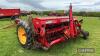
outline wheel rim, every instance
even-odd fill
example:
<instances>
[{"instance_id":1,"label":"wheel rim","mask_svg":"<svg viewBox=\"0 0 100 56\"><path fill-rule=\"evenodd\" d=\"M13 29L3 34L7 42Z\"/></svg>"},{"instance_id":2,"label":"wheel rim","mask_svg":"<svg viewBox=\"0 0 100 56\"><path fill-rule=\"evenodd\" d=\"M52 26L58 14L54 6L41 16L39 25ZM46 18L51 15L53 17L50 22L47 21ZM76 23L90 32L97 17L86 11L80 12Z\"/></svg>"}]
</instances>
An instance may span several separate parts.
<instances>
[{"instance_id":1,"label":"wheel rim","mask_svg":"<svg viewBox=\"0 0 100 56\"><path fill-rule=\"evenodd\" d=\"M18 35L20 43L24 45L26 42L26 38L27 38L25 29L23 27L19 27L18 30Z\"/></svg>"}]
</instances>

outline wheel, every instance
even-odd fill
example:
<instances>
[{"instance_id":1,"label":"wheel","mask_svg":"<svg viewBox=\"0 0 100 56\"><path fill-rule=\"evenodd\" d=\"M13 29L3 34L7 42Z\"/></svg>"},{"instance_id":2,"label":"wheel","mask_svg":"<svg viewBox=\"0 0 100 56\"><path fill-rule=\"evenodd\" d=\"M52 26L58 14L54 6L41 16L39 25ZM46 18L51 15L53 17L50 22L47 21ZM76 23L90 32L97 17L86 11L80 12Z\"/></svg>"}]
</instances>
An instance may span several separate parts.
<instances>
[{"instance_id":1,"label":"wheel","mask_svg":"<svg viewBox=\"0 0 100 56\"><path fill-rule=\"evenodd\" d=\"M30 29L25 22L22 22L18 24L17 27L17 34L19 42L20 43L22 47L29 49L31 48L33 43L31 42L33 42L32 38L32 34L30 30Z\"/></svg>"},{"instance_id":2,"label":"wheel","mask_svg":"<svg viewBox=\"0 0 100 56\"><path fill-rule=\"evenodd\" d=\"M87 38L88 40L89 32L87 31L81 30L81 32L82 38L86 40Z\"/></svg>"}]
</instances>

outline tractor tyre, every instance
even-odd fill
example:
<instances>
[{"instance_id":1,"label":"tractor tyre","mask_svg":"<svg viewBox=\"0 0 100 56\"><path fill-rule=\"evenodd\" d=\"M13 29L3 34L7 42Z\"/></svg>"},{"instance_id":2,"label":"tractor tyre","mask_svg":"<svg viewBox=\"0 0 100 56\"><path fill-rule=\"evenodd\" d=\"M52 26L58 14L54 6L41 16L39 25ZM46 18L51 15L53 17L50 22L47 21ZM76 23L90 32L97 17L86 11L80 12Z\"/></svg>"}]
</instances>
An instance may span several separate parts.
<instances>
[{"instance_id":1,"label":"tractor tyre","mask_svg":"<svg viewBox=\"0 0 100 56\"><path fill-rule=\"evenodd\" d=\"M33 43L32 34L30 30L30 29L25 22L22 22L18 24L17 27L17 34L19 42L21 45L23 47L27 49L31 49Z\"/></svg>"},{"instance_id":2,"label":"tractor tyre","mask_svg":"<svg viewBox=\"0 0 100 56\"><path fill-rule=\"evenodd\" d=\"M89 32L87 31L82 30L81 32L82 36L82 38L86 40L87 38L88 40Z\"/></svg>"}]
</instances>

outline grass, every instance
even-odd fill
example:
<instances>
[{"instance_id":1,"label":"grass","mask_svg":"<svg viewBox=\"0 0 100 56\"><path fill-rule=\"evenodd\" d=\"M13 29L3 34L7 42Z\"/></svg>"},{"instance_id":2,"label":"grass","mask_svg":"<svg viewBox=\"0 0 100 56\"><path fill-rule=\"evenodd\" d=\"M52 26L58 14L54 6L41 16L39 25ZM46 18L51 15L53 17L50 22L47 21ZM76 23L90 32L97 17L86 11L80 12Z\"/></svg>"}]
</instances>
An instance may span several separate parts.
<instances>
[{"instance_id":1,"label":"grass","mask_svg":"<svg viewBox=\"0 0 100 56\"><path fill-rule=\"evenodd\" d=\"M28 50L21 47L17 39L16 31L16 27L13 27L5 29L0 30L0 56L100 56L100 18L98 17L79 17L77 18L82 18L84 19L83 28L88 31L89 31L90 35L88 40L84 40L81 38L77 38L76 40L72 40L72 39L67 41L54 46L48 51L38 50L39 49L35 50ZM77 53L77 48L94 48L95 50L95 52L93 53ZM9 24L12 24L8 21L10 20L0 20L0 28ZM24 16L23 18L25 18Z\"/></svg>"}]
</instances>

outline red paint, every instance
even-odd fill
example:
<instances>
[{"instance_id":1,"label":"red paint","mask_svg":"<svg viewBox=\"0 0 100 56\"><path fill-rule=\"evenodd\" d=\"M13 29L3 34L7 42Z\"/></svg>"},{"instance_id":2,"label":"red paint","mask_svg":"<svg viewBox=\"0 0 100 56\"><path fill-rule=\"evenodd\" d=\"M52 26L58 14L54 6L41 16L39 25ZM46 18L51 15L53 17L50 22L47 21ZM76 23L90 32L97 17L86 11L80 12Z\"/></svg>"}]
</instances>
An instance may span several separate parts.
<instances>
[{"instance_id":1,"label":"red paint","mask_svg":"<svg viewBox=\"0 0 100 56\"><path fill-rule=\"evenodd\" d=\"M38 39L36 40L43 45L42 46L50 48L49 47L51 46L61 42L65 41L65 39L67 39L75 37L75 39L77 35L78 37L79 33L80 30L76 28L80 26L81 28L80 22L79 24L78 20L75 19L72 14L72 5L70 5L69 16L65 16L63 17L64 16L60 17L40 17L34 18L32 19L32 23L34 27L34 29L33 27L35 34L36 32L37 37L33 37Z\"/></svg>"},{"instance_id":2,"label":"red paint","mask_svg":"<svg viewBox=\"0 0 100 56\"><path fill-rule=\"evenodd\" d=\"M19 16L20 14L20 9L0 9L0 17L11 16Z\"/></svg>"},{"instance_id":3,"label":"red paint","mask_svg":"<svg viewBox=\"0 0 100 56\"><path fill-rule=\"evenodd\" d=\"M76 30L74 21L72 13L72 5L70 3L70 7L68 8L70 8L69 13L70 25L70 35L71 37L75 37L76 33Z\"/></svg>"}]
</instances>

